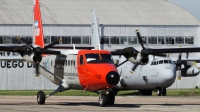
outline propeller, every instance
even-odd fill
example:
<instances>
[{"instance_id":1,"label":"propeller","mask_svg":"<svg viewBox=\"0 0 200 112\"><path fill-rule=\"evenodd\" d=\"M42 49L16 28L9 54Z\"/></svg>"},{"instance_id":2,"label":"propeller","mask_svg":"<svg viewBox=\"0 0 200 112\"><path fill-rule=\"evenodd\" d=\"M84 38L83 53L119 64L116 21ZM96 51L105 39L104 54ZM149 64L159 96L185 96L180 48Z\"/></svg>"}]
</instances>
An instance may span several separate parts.
<instances>
[{"instance_id":1,"label":"propeller","mask_svg":"<svg viewBox=\"0 0 200 112\"><path fill-rule=\"evenodd\" d=\"M25 54L30 54L34 53L33 60L35 62L35 66L36 70L35 68L36 71L35 72L37 77L39 74L39 63L40 63L42 59L42 55L47 54L56 54L54 55L58 54L61 54L60 51L56 51L46 49L49 48L50 48L56 44L59 44L62 40L60 39L47 45L43 48L42 48L39 46L35 47L31 45L27 42L24 40L26 39L24 39L19 36L17 36L16 39L21 41L25 43L27 46L25 49Z\"/></svg>"},{"instance_id":2,"label":"propeller","mask_svg":"<svg viewBox=\"0 0 200 112\"><path fill-rule=\"evenodd\" d=\"M149 48L145 48L143 42L142 38L141 37L138 29L136 29L136 33L139 41L142 47L141 53L140 51L142 57L144 57L148 58L148 57L150 54L156 56L154 55L158 56L165 57L167 56L166 53L154 53L154 51L153 50Z\"/></svg>"},{"instance_id":3,"label":"propeller","mask_svg":"<svg viewBox=\"0 0 200 112\"><path fill-rule=\"evenodd\" d=\"M48 45L43 48L39 47L41 46L34 47L27 42L22 38L19 36L17 36L16 39L20 40L25 43L26 43L27 47L25 51L25 53L30 53L30 50L33 54L34 52L34 57L33 58L34 62L39 63L42 59L42 55L45 54L60 54L60 51L49 50L46 48L49 48L56 44L60 43L61 41L61 39L52 43Z\"/></svg>"}]
</instances>

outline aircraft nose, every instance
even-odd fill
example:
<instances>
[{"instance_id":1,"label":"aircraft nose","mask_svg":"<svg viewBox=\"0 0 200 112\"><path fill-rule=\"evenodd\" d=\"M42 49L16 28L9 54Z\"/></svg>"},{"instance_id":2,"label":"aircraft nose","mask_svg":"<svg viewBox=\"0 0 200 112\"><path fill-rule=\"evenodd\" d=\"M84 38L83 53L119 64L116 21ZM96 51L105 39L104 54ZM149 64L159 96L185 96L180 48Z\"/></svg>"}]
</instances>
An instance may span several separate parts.
<instances>
[{"instance_id":1,"label":"aircraft nose","mask_svg":"<svg viewBox=\"0 0 200 112\"><path fill-rule=\"evenodd\" d=\"M165 88L170 86L174 83L176 76L176 72L170 69L166 69L162 70L159 74L159 76L157 80L157 86Z\"/></svg>"},{"instance_id":2,"label":"aircraft nose","mask_svg":"<svg viewBox=\"0 0 200 112\"><path fill-rule=\"evenodd\" d=\"M114 85L118 84L118 83L120 79L120 77L118 73L113 71L109 72L106 76L106 82L111 85Z\"/></svg>"},{"instance_id":3,"label":"aircraft nose","mask_svg":"<svg viewBox=\"0 0 200 112\"><path fill-rule=\"evenodd\" d=\"M163 79L168 80L170 80L175 79L176 73L175 75L175 71L174 73L171 69L165 69L164 71L163 69L160 75L162 75Z\"/></svg>"}]
</instances>

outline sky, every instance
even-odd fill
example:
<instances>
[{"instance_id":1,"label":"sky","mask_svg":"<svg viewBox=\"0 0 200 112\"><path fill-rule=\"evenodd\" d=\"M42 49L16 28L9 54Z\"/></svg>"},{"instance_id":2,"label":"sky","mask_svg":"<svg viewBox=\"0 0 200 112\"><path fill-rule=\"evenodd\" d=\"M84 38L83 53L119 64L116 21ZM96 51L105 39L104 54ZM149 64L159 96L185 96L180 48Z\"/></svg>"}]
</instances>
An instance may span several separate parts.
<instances>
[{"instance_id":1,"label":"sky","mask_svg":"<svg viewBox=\"0 0 200 112\"><path fill-rule=\"evenodd\" d=\"M193 15L199 20L200 20L200 0L166 0L169 1L181 7L189 12Z\"/></svg>"}]
</instances>

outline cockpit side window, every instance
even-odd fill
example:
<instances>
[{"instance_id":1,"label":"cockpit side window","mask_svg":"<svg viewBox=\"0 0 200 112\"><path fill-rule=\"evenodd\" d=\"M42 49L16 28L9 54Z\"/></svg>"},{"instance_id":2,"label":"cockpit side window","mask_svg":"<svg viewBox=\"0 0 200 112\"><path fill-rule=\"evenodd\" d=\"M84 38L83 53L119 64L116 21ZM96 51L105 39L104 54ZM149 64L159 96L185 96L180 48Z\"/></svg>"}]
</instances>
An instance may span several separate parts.
<instances>
[{"instance_id":1,"label":"cockpit side window","mask_svg":"<svg viewBox=\"0 0 200 112\"><path fill-rule=\"evenodd\" d=\"M83 65L84 63L83 59L83 55L80 55L80 64Z\"/></svg>"},{"instance_id":2,"label":"cockpit side window","mask_svg":"<svg viewBox=\"0 0 200 112\"><path fill-rule=\"evenodd\" d=\"M169 60L164 60L164 63L169 63Z\"/></svg>"},{"instance_id":3,"label":"cockpit side window","mask_svg":"<svg viewBox=\"0 0 200 112\"><path fill-rule=\"evenodd\" d=\"M157 61L153 61L152 60L151 65L157 65Z\"/></svg>"}]
</instances>

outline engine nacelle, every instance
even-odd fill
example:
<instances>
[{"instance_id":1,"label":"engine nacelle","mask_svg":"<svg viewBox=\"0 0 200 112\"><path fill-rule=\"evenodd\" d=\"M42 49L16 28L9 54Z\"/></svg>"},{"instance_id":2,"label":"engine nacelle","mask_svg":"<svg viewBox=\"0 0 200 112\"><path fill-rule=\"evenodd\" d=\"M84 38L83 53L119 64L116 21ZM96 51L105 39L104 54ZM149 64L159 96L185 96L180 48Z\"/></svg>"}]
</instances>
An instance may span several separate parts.
<instances>
[{"instance_id":1,"label":"engine nacelle","mask_svg":"<svg viewBox=\"0 0 200 112\"><path fill-rule=\"evenodd\" d=\"M29 55L24 55L23 58L27 61L32 63L35 62L36 63L37 62L41 62L42 58L41 56L36 56L33 54Z\"/></svg>"},{"instance_id":2,"label":"engine nacelle","mask_svg":"<svg viewBox=\"0 0 200 112\"><path fill-rule=\"evenodd\" d=\"M34 55L32 54L30 55L23 55L23 58L27 61L33 63L35 61L33 59Z\"/></svg>"},{"instance_id":3,"label":"engine nacelle","mask_svg":"<svg viewBox=\"0 0 200 112\"><path fill-rule=\"evenodd\" d=\"M134 64L135 64L139 63L140 65L144 65L148 63L149 61L149 57L148 56L144 57L143 58L139 52L137 56L138 57L131 57L127 59Z\"/></svg>"},{"instance_id":4,"label":"engine nacelle","mask_svg":"<svg viewBox=\"0 0 200 112\"><path fill-rule=\"evenodd\" d=\"M182 69L181 70L181 76L184 77L190 77L197 76L198 75L200 71L199 70L196 66L188 66Z\"/></svg>"}]
</instances>

